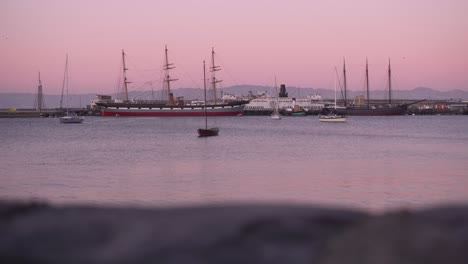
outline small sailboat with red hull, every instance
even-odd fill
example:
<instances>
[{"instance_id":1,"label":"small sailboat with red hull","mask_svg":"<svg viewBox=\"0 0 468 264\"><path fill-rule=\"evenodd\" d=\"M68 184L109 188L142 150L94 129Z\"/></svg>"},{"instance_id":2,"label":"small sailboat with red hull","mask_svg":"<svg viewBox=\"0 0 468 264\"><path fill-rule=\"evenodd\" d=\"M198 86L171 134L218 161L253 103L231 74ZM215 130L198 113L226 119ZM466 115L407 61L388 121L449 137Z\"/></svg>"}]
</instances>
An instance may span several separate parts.
<instances>
[{"instance_id":1,"label":"small sailboat with red hull","mask_svg":"<svg viewBox=\"0 0 468 264\"><path fill-rule=\"evenodd\" d=\"M205 128L200 128L197 130L199 137L206 137L213 136L217 136L219 132L219 128L215 127L211 128L208 128L208 124L207 107L208 107L206 104L206 81L205 60L203 63L204 81L203 79L204 87L204 94L205 104L204 108L205 124ZM213 76L213 80L215 81L216 80Z\"/></svg>"},{"instance_id":2,"label":"small sailboat with red hull","mask_svg":"<svg viewBox=\"0 0 468 264\"><path fill-rule=\"evenodd\" d=\"M198 129L198 133L199 137L200 137L217 136L219 132L219 128L215 128L217 127L213 128L207 129L209 128L202 129Z\"/></svg>"}]
</instances>

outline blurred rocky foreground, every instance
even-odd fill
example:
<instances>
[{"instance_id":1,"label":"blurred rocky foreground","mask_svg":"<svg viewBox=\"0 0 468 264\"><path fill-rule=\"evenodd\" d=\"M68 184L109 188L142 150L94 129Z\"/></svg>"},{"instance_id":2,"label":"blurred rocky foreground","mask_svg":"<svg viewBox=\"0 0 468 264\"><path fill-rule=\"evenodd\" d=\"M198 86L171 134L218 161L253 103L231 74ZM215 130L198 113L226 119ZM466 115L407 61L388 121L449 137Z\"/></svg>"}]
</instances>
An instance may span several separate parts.
<instances>
[{"instance_id":1,"label":"blurred rocky foreground","mask_svg":"<svg viewBox=\"0 0 468 264\"><path fill-rule=\"evenodd\" d=\"M0 263L181 263L185 264L198 263L310 263L401 263L468 263L468 206L451 206L415 211L401 211L375 215L356 211L304 206L276 205L234 205L178 208L109 208L82 206L54 206L38 203L23 203L3 201L0 205Z\"/></svg>"}]
</instances>

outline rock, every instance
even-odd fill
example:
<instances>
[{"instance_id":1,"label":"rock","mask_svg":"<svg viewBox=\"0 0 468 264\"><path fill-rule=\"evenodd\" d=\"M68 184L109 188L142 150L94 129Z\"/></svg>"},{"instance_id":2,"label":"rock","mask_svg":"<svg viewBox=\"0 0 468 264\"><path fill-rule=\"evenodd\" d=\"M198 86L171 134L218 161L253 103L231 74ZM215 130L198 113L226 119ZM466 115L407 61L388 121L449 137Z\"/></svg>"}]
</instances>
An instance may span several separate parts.
<instances>
[{"instance_id":1,"label":"rock","mask_svg":"<svg viewBox=\"0 0 468 264\"><path fill-rule=\"evenodd\" d=\"M404 264L408 263L465 263L468 258L468 206L449 206L423 210L390 212L380 215L372 215L356 211L304 206L280 205L234 205L176 208L106 208L83 206L51 206L44 203L26 203L0 202L0 263L185 263L244 263L320 263L324 264L343 263L377 263L381 264L394 263Z\"/></svg>"},{"instance_id":2,"label":"rock","mask_svg":"<svg viewBox=\"0 0 468 264\"><path fill-rule=\"evenodd\" d=\"M388 264L392 263L407 264L422 263L426 264L439 263L463 264L468 262L468 206L448 207L443 207L413 212L404 211L388 213L381 216L376 216L350 228L346 231L332 238L322 251L318 261L323 264L342 263L357 263L362 264L371 263Z\"/></svg>"},{"instance_id":3,"label":"rock","mask_svg":"<svg viewBox=\"0 0 468 264\"><path fill-rule=\"evenodd\" d=\"M270 205L236 205L183 208L157 208L153 209L137 208L106 208L75 206L58 207L41 204L23 204L3 202L0 206L0 263L166 263L244 263L313 263L329 238L334 236L369 218L368 214L347 210L328 209L306 206Z\"/></svg>"}]
</instances>

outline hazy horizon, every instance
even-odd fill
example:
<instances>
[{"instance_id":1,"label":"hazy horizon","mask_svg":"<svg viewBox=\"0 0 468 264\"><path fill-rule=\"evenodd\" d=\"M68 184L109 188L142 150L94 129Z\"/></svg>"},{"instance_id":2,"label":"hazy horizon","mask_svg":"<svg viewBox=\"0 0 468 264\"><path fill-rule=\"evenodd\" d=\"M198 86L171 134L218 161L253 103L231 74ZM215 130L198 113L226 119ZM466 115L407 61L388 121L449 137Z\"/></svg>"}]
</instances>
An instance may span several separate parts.
<instances>
[{"instance_id":1,"label":"hazy horizon","mask_svg":"<svg viewBox=\"0 0 468 264\"><path fill-rule=\"evenodd\" d=\"M370 85L372 90L381 90L386 88L388 60L392 61L393 89L408 90L418 87L429 87L436 90L468 90L468 77L464 72L468 65L468 20L464 17L468 10L468 2L462 0L432 1L372 1L368 0L323 2L319 1L249 1L241 0L233 2L207 0L202 2L188 1L157 2L153 1L65 1L51 0L39 1L27 0L17 1L8 0L0 2L0 45L2 49L0 64L0 91L30 93L36 90L38 70L48 94L61 94L66 53L69 57L71 93L116 93L120 73L122 48L127 54L128 77L132 82L128 90L161 89L161 72L164 56L164 45L168 45L170 61L177 67L171 75L180 80L173 83L173 88L202 88L202 60L209 61L211 48L215 48L219 65L223 70L219 72L223 87L248 83L253 85L274 86L274 79L291 87L316 87L332 89L336 66L340 75L344 58L346 58L348 85L353 91L363 88L366 57L369 62Z\"/></svg>"},{"instance_id":2,"label":"hazy horizon","mask_svg":"<svg viewBox=\"0 0 468 264\"><path fill-rule=\"evenodd\" d=\"M274 96L277 92L274 91L275 88L271 86L259 85L242 84L222 88L220 92L218 89L218 96L220 96L221 91L225 91L229 93L231 89L238 89L243 90L253 88L251 92L264 91L268 93L266 94ZM430 87L415 87L408 89L392 89L392 92L413 92L417 91L428 92L436 92L447 93L460 91L468 93L468 90L458 89L442 90L434 89ZM311 91L325 91L333 93L333 88L322 88L304 87L286 86L286 92L291 94L295 92L297 89ZM115 91L108 89L109 92L98 92L100 91L82 92L78 91L68 94L73 95L87 95L91 94L96 95L108 95L121 94L123 91ZM32 91L17 92L15 91L10 92L8 91L0 91L0 94L28 94L37 95L37 87L33 87ZM55 92L48 92L48 87L43 85L43 94L53 96L61 96L61 91L56 91L52 89ZM180 87L172 89L175 92L181 90L191 89L203 92L203 87ZM388 93L388 88L379 88L370 90L370 93ZM128 90L129 94L134 93L148 93L152 90L142 89L137 89L135 90ZM361 89L348 89L346 90L350 93L364 93L366 92L365 88ZM157 88L152 92L161 93L161 88ZM344 92L337 87L337 93ZM280 88L278 84L278 93ZM239 96L242 94L234 94Z\"/></svg>"}]
</instances>

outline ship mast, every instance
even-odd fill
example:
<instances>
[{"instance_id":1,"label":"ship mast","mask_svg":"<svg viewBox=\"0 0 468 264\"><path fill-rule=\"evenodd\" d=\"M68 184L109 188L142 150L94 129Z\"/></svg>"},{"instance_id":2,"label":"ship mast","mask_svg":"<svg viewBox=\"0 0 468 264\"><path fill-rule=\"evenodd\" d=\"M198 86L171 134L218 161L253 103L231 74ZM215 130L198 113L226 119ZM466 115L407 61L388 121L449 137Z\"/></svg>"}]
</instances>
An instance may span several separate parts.
<instances>
[{"instance_id":1,"label":"ship mast","mask_svg":"<svg viewBox=\"0 0 468 264\"><path fill-rule=\"evenodd\" d=\"M366 81L367 97L367 107L370 108L369 90L369 82L368 67L368 61L366 57Z\"/></svg>"},{"instance_id":2,"label":"ship mast","mask_svg":"<svg viewBox=\"0 0 468 264\"><path fill-rule=\"evenodd\" d=\"M123 70L124 85L124 89L125 101L129 101L128 94L128 83L132 83L128 81L126 75L126 71L128 70L125 65L125 55L124 50L122 50L122 54Z\"/></svg>"},{"instance_id":3,"label":"ship mast","mask_svg":"<svg viewBox=\"0 0 468 264\"><path fill-rule=\"evenodd\" d=\"M343 57L343 78L344 76L343 80L344 84L343 82L344 88L344 105L346 108L347 104L347 87L346 70L345 60Z\"/></svg>"},{"instance_id":4,"label":"ship mast","mask_svg":"<svg viewBox=\"0 0 468 264\"><path fill-rule=\"evenodd\" d=\"M66 57L66 61L64 73L64 77L62 86L62 90L60 102L60 109L64 108L63 107L63 99L65 86L67 70L68 56L67 54Z\"/></svg>"},{"instance_id":5,"label":"ship mast","mask_svg":"<svg viewBox=\"0 0 468 264\"><path fill-rule=\"evenodd\" d=\"M43 93L42 88L42 84L40 76L40 72L39 71L38 78L39 83L38 86L37 102L36 109L38 111L42 111L42 110L44 106Z\"/></svg>"},{"instance_id":6,"label":"ship mast","mask_svg":"<svg viewBox=\"0 0 468 264\"><path fill-rule=\"evenodd\" d=\"M221 70L220 66L216 66L215 64L214 55L215 55L214 48L212 48L212 61L210 70L212 73L212 81L211 81L213 89L213 96L214 104L216 104L216 83L218 83L222 81L223 80L220 80L216 79L215 74L215 72Z\"/></svg>"},{"instance_id":7,"label":"ship mast","mask_svg":"<svg viewBox=\"0 0 468 264\"><path fill-rule=\"evenodd\" d=\"M391 72L390 59L389 57L388 73L389 94L389 104L393 103L392 102L391 100L392 96L391 78Z\"/></svg>"},{"instance_id":8,"label":"ship mast","mask_svg":"<svg viewBox=\"0 0 468 264\"><path fill-rule=\"evenodd\" d=\"M164 66L165 74L164 82L165 82L167 86L168 100L168 105L174 105L174 102L173 95L170 88L170 82L178 80L179 79L172 79L170 76L170 70L175 68L174 64L173 63L169 63L168 56L168 52L167 45L165 45L165 62Z\"/></svg>"},{"instance_id":9,"label":"ship mast","mask_svg":"<svg viewBox=\"0 0 468 264\"><path fill-rule=\"evenodd\" d=\"M203 62L203 73L204 79L203 77L204 87L204 96L205 102L204 106L205 122L205 130L207 130L208 129L207 124L207 112L206 95L206 74L205 63L205 59Z\"/></svg>"},{"instance_id":10,"label":"ship mast","mask_svg":"<svg viewBox=\"0 0 468 264\"><path fill-rule=\"evenodd\" d=\"M64 77L66 81L65 80L66 94L66 100L67 116L69 115L69 82L69 78L68 61L68 54L66 54L66 58L65 73L65 77Z\"/></svg>"}]
</instances>

